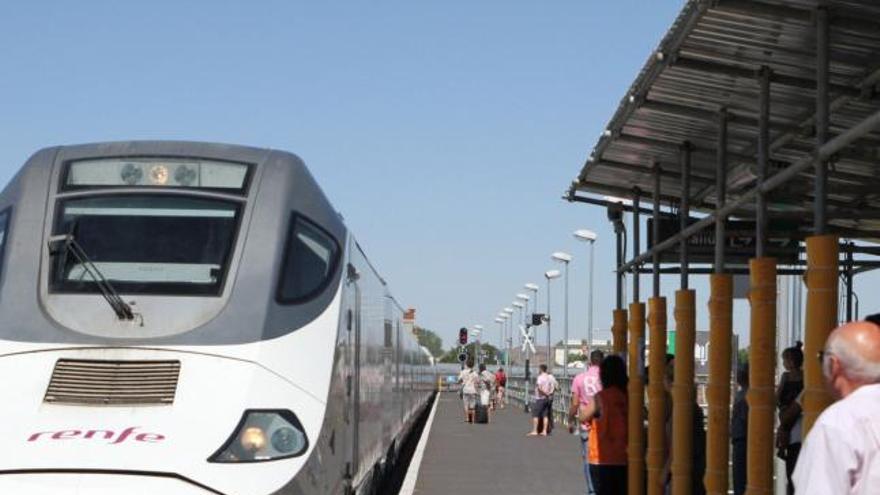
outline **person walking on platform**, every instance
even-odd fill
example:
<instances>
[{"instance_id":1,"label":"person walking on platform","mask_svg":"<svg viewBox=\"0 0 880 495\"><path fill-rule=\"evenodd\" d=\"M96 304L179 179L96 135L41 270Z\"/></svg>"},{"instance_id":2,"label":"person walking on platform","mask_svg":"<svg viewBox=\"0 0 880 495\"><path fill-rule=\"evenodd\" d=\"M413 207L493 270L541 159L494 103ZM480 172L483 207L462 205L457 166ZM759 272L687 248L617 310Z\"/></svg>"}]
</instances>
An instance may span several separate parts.
<instances>
[{"instance_id":1,"label":"person walking on platform","mask_svg":"<svg viewBox=\"0 0 880 495\"><path fill-rule=\"evenodd\" d=\"M480 376L479 399L482 406L488 407L491 412L494 408L493 406L494 402L492 395L495 389L495 379L494 374L487 370L485 364L480 364L479 367L480 372L479 375Z\"/></svg>"},{"instance_id":2,"label":"person walking on platform","mask_svg":"<svg viewBox=\"0 0 880 495\"><path fill-rule=\"evenodd\" d=\"M785 461L787 481L787 495L794 495L794 488L791 478L801 446L801 409L797 401L804 386L802 369L803 361L802 343L798 341L796 346L787 348L782 353L783 365L786 371L782 373L776 392L777 407L780 423L777 430L776 439L777 456Z\"/></svg>"},{"instance_id":3,"label":"person walking on platform","mask_svg":"<svg viewBox=\"0 0 880 495\"><path fill-rule=\"evenodd\" d=\"M601 391L600 368L604 355L601 350L594 350L590 355L590 364L585 370L574 377L571 387L571 399L569 407L569 431L575 434L575 428L580 439L580 449L586 485L586 494L591 495L595 493L590 477L589 463L587 459L590 428L590 422L577 422L578 411L581 406L587 406L594 398L595 394ZM583 351L586 355L586 347Z\"/></svg>"},{"instance_id":4,"label":"person walking on platform","mask_svg":"<svg viewBox=\"0 0 880 495\"><path fill-rule=\"evenodd\" d=\"M526 435L531 436L539 435L543 436L547 435L546 426L544 430L539 432L539 420L549 415L548 403L548 399L555 391L554 384L555 380L547 371L547 367L544 363L539 366L539 374L536 380L533 399L534 403L532 410L532 415L533 429ZM543 424L547 424L546 418Z\"/></svg>"},{"instance_id":5,"label":"person walking on platform","mask_svg":"<svg viewBox=\"0 0 880 495\"><path fill-rule=\"evenodd\" d=\"M734 495L744 495L746 486L748 412L749 408L746 398L749 386L749 372L748 367L746 363L737 370L736 380L739 387L735 395L730 422L730 439L732 446L732 467L733 489Z\"/></svg>"},{"instance_id":6,"label":"person walking on platform","mask_svg":"<svg viewBox=\"0 0 880 495\"><path fill-rule=\"evenodd\" d=\"M457 382L461 385L462 397L465 415L465 422L469 423L473 423L479 382L479 375L473 369L474 363L472 359L468 359L466 365L461 371Z\"/></svg>"},{"instance_id":7,"label":"person walking on platform","mask_svg":"<svg viewBox=\"0 0 880 495\"><path fill-rule=\"evenodd\" d=\"M503 368L499 367L495 374L497 404L499 408L505 408L505 391L507 378Z\"/></svg>"},{"instance_id":8,"label":"person walking on platform","mask_svg":"<svg viewBox=\"0 0 880 495\"><path fill-rule=\"evenodd\" d=\"M580 422L589 421L591 426L588 457L591 478L596 495L615 495L627 493L627 381L626 366L622 358L615 354L604 358L600 367L600 380L602 388L588 404L579 407L579 418Z\"/></svg>"},{"instance_id":9,"label":"person walking on platform","mask_svg":"<svg viewBox=\"0 0 880 495\"><path fill-rule=\"evenodd\" d=\"M819 354L827 387L837 402L826 408L816 420L804 442L793 476L797 495L841 494L858 495L876 494L880 488L880 328L875 315L864 321L847 323L833 330L827 339L824 350Z\"/></svg>"}]
</instances>

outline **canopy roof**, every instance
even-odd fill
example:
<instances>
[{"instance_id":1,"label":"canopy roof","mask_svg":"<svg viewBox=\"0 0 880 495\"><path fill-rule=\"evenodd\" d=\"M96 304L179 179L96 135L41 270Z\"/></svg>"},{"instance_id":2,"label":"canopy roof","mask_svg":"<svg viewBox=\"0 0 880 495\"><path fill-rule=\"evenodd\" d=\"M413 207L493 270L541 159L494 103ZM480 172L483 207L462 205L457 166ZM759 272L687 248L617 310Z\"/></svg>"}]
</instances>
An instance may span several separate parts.
<instances>
[{"instance_id":1,"label":"canopy roof","mask_svg":"<svg viewBox=\"0 0 880 495\"><path fill-rule=\"evenodd\" d=\"M816 151L815 129L817 46L816 10L820 4L828 9L830 21L830 117L829 140L880 110L880 1L871 0L693 0L687 3L665 37L632 84L569 191L568 198L574 200L584 193L651 199L655 163L661 167L661 199L677 203L681 196L682 147L688 142L692 147L691 209L708 212L716 208L715 187L716 156L721 110L726 109L728 117L728 149L727 190L728 202L755 187L760 84L759 75L763 66L770 69L770 176L793 163L807 158ZM828 176L828 214L830 230L855 238L876 238L880 227L880 133L876 128L833 156ZM768 194L769 216L795 220L807 232L811 228L813 204L813 171L809 168ZM736 211L733 216L753 217L754 205L749 203Z\"/></svg>"}]
</instances>

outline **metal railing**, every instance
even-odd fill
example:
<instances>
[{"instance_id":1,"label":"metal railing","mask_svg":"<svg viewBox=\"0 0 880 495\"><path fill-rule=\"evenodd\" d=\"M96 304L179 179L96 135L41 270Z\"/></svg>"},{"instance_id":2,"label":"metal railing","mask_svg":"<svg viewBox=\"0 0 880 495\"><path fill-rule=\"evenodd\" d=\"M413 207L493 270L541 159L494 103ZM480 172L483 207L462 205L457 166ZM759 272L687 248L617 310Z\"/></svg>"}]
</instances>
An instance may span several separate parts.
<instances>
[{"instance_id":1,"label":"metal railing","mask_svg":"<svg viewBox=\"0 0 880 495\"><path fill-rule=\"evenodd\" d=\"M526 403L530 406L534 401L534 385L535 375L533 375L527 384L524 376L509 376L507 383L506 393L508 400L516 403L525 408ZM559 386L554 396L553 405L554 423L558 426L560 425L567 426L568 422L568 408L570 403L572 378L556 377Z\"/></svg>"}]
</instances>

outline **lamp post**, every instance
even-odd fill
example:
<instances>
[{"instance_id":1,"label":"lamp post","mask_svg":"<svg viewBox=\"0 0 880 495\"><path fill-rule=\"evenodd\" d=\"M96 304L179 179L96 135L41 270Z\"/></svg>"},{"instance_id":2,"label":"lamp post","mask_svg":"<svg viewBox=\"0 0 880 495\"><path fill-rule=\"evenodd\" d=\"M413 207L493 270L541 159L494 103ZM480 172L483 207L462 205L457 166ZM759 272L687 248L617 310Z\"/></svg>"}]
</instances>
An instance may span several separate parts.
<instances>
[{"instance_id":1,"label":"lamp post","mask_svg":"<svg viewBox=\"0 0 880 495\"><path fill-rule=\"evenodd\" d=\"M528 283L524 285L524 288L533 293L531 297L533 302L533 312L537 312L538 308L538 294L539 286L533 283Z\"/></svg>"},{"instance_id":2,"label":"lamp post","mask_svg":"<svg viewBox=\"0 0 880 495\"><path fill-rule=\"evenodd\" d=\"M539 286L533 283L526 283L523 287L531 293L532 307L531 314L537 313L538 309L538 296ZM532 321L531 316L527 315L527 325L530 325ZM537 346L537 327L535 333L535 343ZM537 358L537 352L536 354L536 360Z\"/></svg>"},{"instance_id":3,"label":"lamp post","mask_svg":"<svg viewBox=\"0 0 880 495\"><path fill-rule=\"evenodd\" d=\"M555 367L555 361L551 359L552 348L551 341L551 327L552 323L551 312L551 295L550 284L551 280L561 276L561 272L557 270L546 271L544 275L547 281L547 354L548 364L551 368Z\"/></svg>"},{"instance_id":4,"label":"lamp post","mask_svg":"<svg viewBox=\"0 0 880 495\"><path fill-rule=\"evenodd\" d=\"M500 357L501 350L502 348L500 344L503 340L503 335L504 329L503 327L505 322L504 313L499 313L497 317L493 320L498 324L499 332L499 346L496 352L496 366L499 365L501 360Z\"/></svg>"},{"instance_id":5,"label":"lamp post","mask_svg":"<svg viewBox=\"0 0 880 495\"><path fill-rule=\"evenodd\" d=\"M513 320L512 315L514 311L511 307L506 307L501 311L506 314L507 326L507 331L506 346L507 350L505 354L505 365L509 373L510 363L510 354L512 346L512 326Z\"/></svg>"},{"instance_id":6,"label":"lamp post","mask_svg":"<svg viewBox=\"0 0 880 495\"><path fill-rule=\"evenodd\" d=\"M516 297L522 305L521 310L521 323L523 328L526 335L530 334L529 330L529 326L527 320L527 316L529 309L529 303L530 297L525 294L520 293L516 295ZM526 358L528 361L528 354L526 354Z\"/></svg>"},{"instance_id":7,"label":"lamp post","mask_svg":"<svg viewBox=\"0 0 880 495\"><path fill-rule=\"evenodd\" d=\"M523 317L523 308L525 307L523 303L518 301L513 301L512 305L517 311L517 318L513 320L512 330L512 334L516 332L514 330L517 322L521 322ZM528 373L526 370L526 374Z\"/></svg>"},{"instance_id":8,"label":"lamp post","mask_svg":"<svg viewBox=\"0 0 880 495\"><path fill-rule=\"evenodd\" d=\"M568 288L569 284L568 269L569 265L573 258L570 254L562 252L556 252L551 255L551 258L555 261L563 263L565 267L565 290L564 309L565 313L564 324L564 335L563 346L564 350L563 363L563 377L568 378L568 346L568 326L569 320L568 313Z\"/></svg>"},{"instance_id":9,"label":"lamp post","mask_svg":"<svg viewBox=\"0 0 880 495\"><path fill-rule=\"evenodd\" d=\"M524 411L529 413L530 409L528 394L530 387L529 347L525 341L527 330L523 324L523 352L525 357L524 362L524 379L525 383L523 399L524 397ZM519 310L519 321L524 323L524 308L526 308L526 303L517 301L511 304ZM528 301L528 296L518 293L517 298L526 302Z\"/></svg>"},{"instance_id":10,"label":"lamp post","mask_svg":"<svg viewBox=\"0 0 880 495\"><path fill-rule=\"evenodd\" d=\"M480 339L483 326L477 324L472 326L473 330L473 334L475 338L475 360L478 368L482 361L481 352L481 343Z\"/></svg>"},{"instance_id":11,"label":"lamp post","mask_svg":"<svg viewBox=\"0 0 880 495\"><path fill-rule=\"evenodd\" d=\"M527 317L529 309L529 304L530 296L520 293L515 296L523 305L521 322L525 335L531 335L529 321L528 323ZM526 345L525 354L526 376L529 377L529 365L530 353Z\"/></svg>"},{"instance_id":12,"label":"lamp post","mask_svg":"<svg viewBox=\"0 0 880 495\"><path fill-rule=\"evenodd\" d=\"M585 229L581 229L574 232L575 238L589 243L590 248L589 259L589 274L588 297L588 312L587 335L588 347L591 348L593 344L593 297L594 247L597 236L594 232Z\"/></svg>"}]
</instances>

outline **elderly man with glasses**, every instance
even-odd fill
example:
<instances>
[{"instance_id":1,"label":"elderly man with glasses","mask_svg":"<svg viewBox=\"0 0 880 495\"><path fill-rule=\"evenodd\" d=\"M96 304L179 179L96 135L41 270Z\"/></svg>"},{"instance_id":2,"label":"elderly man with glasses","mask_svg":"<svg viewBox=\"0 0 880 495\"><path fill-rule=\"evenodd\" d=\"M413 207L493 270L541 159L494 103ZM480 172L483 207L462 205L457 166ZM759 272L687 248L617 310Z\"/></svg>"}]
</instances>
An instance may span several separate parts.
<instances>
[{"instance_id":1,"label":"elderly man with glasses","mask_svg":"<svg viewBox=\"0 0 880 495\"><path fill-rule=\"evenodd\" d=\"M839 494L866 495L880 491L880 315L874 315L863 321L848 323L836 328L829 336L824 349L819 356L828 388L837 402L830 406L819 416L806 438L793 477L797 495L823 494Z\"/></svg>"}]
</instances>

